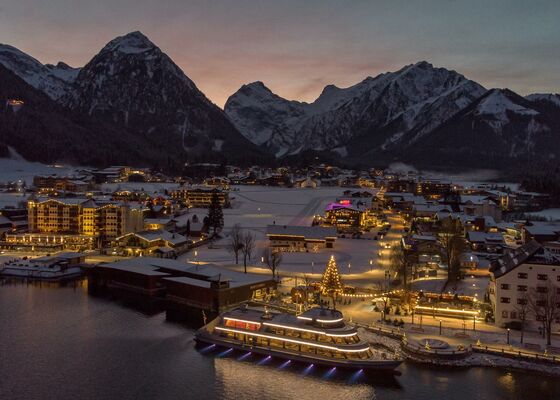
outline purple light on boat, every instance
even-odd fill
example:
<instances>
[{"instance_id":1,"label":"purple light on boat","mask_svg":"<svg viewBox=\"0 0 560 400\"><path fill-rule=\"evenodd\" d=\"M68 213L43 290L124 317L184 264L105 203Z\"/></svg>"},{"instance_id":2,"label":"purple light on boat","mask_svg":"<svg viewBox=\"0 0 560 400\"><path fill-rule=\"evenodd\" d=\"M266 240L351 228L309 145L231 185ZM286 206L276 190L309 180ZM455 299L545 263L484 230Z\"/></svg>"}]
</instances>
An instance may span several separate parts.
<instances>
[{"instance_id":1,"label":"purple light on boat","mask_svg":"<svg viewBox=\"0 0 560 400\"><path fill-rule=\"evenodd\" d=\"M249 352L245 354L238 358L238 361L241 361L245 359L251 355L252 353L253 352Z\"/></svg>"},{"instance_id":2,"label":"purple light on boat","mask_svg":"<svg viewBox=\"0 0 560 400\"><path fill-rule=\"evenodd\" d=\"M263 359L256 364L261 365L265 363L272 358L270 357L272 356L267 356L267 357Z\"/></svg>"},{"instance_id":3,"label":"purple light on boat","mask_svg":"<svg viewBox=\"0 0 560 400\"><path fill-rule=\"evenodd\" d=\"M214 345L213 343L212 345L210 345L200 350L200 351L204 353L205 352L206 352L216 347L215 343Z\"/></svg>"},{"instance_id":4,"label":"purple light on boat","mask_svg":"<svg viewBox=\"0 0 560 400\"><path fill-rule=\"evenodd\" d=\"M283 364L279 366L279 369L283 369L287 367L291 362L291 360L287 360L287 361L283 363Z\"/></svg>"},{"instance_id":5,"label":"purple light on boat","mask_svg":"<svg viewBox=\"0 0 560 400\"><path fill-rule=\"evenodd\" d=\"M230 348L218 354L218 357L222 357L228 354L233 351L233 348Z\"/></svg>"},{"instance_id":6,"label":"purple light on boat","mask_svg":"<svg viewBox=\"0 0 560 400\"><path fill-rule=\"evenodd\" d=\"M361 369L352 374L352 375L350 379L351 382L356 382L360 377L363 373L363 369Z\"/></svg>"},{"instance_id":7,"label":"purple light on boat","mask_svg":"<svg viewBox=\"0 0 560 400\"><path fill-rule=\"evenodd\" d=\"M305 375L309 374L314 365L315 364L310 364L308 367L307 366L303 372L303 375Z\"/></svg>"},{"instance_id":8,"label":"purple light on boat","mask_svg":"<svg viewBox=\"0 0 560 400\"><path fill-rule=\"evenodd\" d=\"M325 379L329 379L335 372L336 371L336 367L331 368L329 371L327 371L323 377Z\"/></svg>"}]
</instances>

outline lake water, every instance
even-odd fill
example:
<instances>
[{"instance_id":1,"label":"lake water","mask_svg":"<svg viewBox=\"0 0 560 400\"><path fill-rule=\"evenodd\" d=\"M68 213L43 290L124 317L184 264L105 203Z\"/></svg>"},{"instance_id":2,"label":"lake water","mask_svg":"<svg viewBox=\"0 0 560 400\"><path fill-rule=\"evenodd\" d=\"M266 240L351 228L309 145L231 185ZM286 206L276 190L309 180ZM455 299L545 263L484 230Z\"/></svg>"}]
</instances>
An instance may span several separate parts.
<instances>
[{"instance_id":1,"label":"lake water","mask_svg":"<svg viewBox=\"0 0 560 400\"><path fill-rule=\"evenodd\" d=\"M61 287L56 284L28 284L5 282L0 286L0 399L120 399L373 399L449 399L457 400L496 399L560 399L560 381L536 375L488 368L456 369L436 369L408 363L399 366L402 376L370 378L339 372L329 375L328 371L308 369L304 366L284 367L281 361L263 361L262 357L237 361L243 354L224 354L217 351L201 351L195 348L193 330L183 325L166 321L165 313L150 315L116 301L87 295L86 280Z\"/></svg>"}]
</instances>

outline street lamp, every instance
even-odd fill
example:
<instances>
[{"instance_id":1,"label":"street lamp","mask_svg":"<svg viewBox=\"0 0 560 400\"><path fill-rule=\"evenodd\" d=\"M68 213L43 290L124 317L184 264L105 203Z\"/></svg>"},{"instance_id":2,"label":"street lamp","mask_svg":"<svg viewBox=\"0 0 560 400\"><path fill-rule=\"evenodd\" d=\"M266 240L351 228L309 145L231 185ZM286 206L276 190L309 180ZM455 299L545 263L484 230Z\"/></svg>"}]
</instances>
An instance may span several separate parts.
<instances>
[{"instance_id":1,"label":"street lamp","mask_svg":"<svg viewBox=\"0 0 560 400\"><path fill-rule=\"evenodd\" d=\"M509 346L510 342L510 328L508 328L507 331L507 343Z\"/></svg>"}]
</instances>

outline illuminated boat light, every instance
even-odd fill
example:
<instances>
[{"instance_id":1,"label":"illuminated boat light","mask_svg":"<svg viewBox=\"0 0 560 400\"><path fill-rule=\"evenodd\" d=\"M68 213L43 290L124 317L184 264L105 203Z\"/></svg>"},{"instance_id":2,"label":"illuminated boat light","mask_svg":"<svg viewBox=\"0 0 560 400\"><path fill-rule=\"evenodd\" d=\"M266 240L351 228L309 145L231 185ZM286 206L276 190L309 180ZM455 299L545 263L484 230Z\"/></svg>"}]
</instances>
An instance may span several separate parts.
<instances>
[{"instance_id":1,"label":"illuminated boat light","mask_svg":"<svg viewBox=\"0 0 560 400\"><path fill-rule=\"evenodd\" d=\"M336 367L334 367L332 368L324 374L323 378L325 379L329 379L336 371Z\"/></svg>"},{"instance_id":2,"label":"illuminated boat light","mask_svg":"<svg viewBox=\"0 0 560 400\"><path fill-rule=\"evenodd\" d=\"M249 352L241 356L236 360L241 361L249 357L252 353L253 352Z\"/></svg>"},{"instance_id":3,"label":"illuminated boat light","mask_svg":"<svg viewBox=\"0 0 560 400\"><path fill-rule=\"evenodd\" d=\"M361 369L352 374L352 375L350 379L351 382L355 382L360 378L363 373L363 369Z\"/></svg>"},{"instance_id":4,"label":"illuminated boat light","mask_svg":"<svg viewBox=\"0 0 560 400\"><path fill-rule=\"evenodd\" d=\"M291 362L291 360L287 360L287 361L283 363L283 364L279 366L279 369L283 369L287 367Z\"/></svg>"},{"instance_id":5,"label":"illuminated boat light","mask_svg":"<svg viewBox=\"0 0 560 400\"><path fill-rule=\"evenodd\" d=\"M342 349L332 346L326 345L310 342L306 342L298 340L281 337L274 336L260 333L248 332L236 329L232 329L220 327L214 328L217 330L235 333L245 334L246 335L260 337L299 344L314 347L318 347L336 351L341 352L352 353L356 353L363 352L369 350L369 344L367 347L356 349Z\"/></svg>"},{"instance_id":6,"label":"illuminated boat light","mask_svg":"<svg viewBox=\"0 0 560 400\"><path fill-rule=\"evenodd\" d=\"M349 337L357 335L357 332L350 333L344 334L336 334L307 329L283 325L264 322L263 325L281 328L294 330L318 334L323 334L332 337Z\"/></svg>"},{"instance_id":7,"label":"illuminated boat light","mask_svg":"<svg viewBox=\"0 0 560 400\"><path fill-rule=\"evenodd\" d=\"M266 357L257 363L258 365L262 365L268 361L273 357L270 356L268 356Z\"/></svg>"},{"instance_id":8,"label":"illuminated boat light","mask_svg":"<svg viewBox=\"0 0 560 400\"><path fill-rule=\"evenodd\" d=\"M212 344L208 346L200 350L200 351L204 353L205 352L209 351L217 346L215 345L217 344Z\"/></svg>"},{"instance_id":9,"label":"illuminated boat light","mask_svg":"<svg viewBox=\"0 0 560 400\"><path fill-rule=\"evenodd\" d=\"M258 322L245 320L228 317L224 317L224 320L228 320L236 322L246 323L249 324L256 325L260 326L262 324Z\"/></svg>"},{"instance_id":10,"label":"illuminated boat light","mask_svg":"<svg viewBox=\"0 0 560 400\"><path fill-rule=\"evenodd\" d=\"M303 372L303 375L305 375L309 374L311 370L314 366L314 364L310 364L308 367L307 366Z\"/></svg>"},{"instance_id":11,"label":"illuminated boat light","mask_svg":"<svg viewBox=\"0 0 560 400\"><path fill-rule=\"evenodd\" d=\"M233 351L233 348L230 348L218 354L218 357L223 357Z\"/></svg>"},{"instance_id":12,"label":"illuminated boat light","mask_svg":"<svg viewBox=\"0 0 560 400\"><path fill-rule=\"evenodd\" d=\"M342 322L343 320L343 318L338 318L340 319L330 320L317 319L314 321L321 323L333 323ZM304 320L313 321L313 319L309 317L299 316L296 318Z\"/></svg>"}]
</instances>

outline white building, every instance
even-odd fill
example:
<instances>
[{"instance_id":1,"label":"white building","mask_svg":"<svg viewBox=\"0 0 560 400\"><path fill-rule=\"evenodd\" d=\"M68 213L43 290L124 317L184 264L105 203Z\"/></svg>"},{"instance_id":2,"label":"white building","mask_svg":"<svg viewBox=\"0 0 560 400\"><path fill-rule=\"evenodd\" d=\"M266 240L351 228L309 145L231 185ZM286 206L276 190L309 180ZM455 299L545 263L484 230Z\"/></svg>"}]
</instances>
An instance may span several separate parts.
<instances>
[{"instance_id":1,"label":"white building","mask_svg":"<svg viewBox=\"0 0 560 400\"><path fill-rule=\"evenodd\" d=\"M556 299L560 299L560 257L533 240L506 254L494 263L490 268L491 278L489 289L489 295L494 311L496 325L502 327L513 321L520 321L520 313L523 303L528 301L528 297L537 295L541 293L546 293L551 289L556 290ZM537 329L543 325L534 314L536 314L527 309L526 314L527 328L532 329ZM560 329L560 320L556 320L556 324L553 331Z\"/></svg>"}]
</instances>

